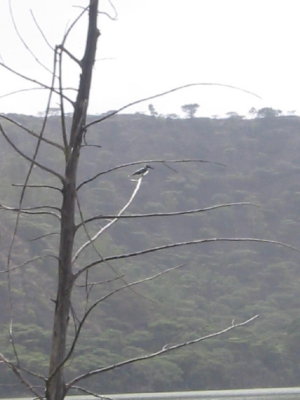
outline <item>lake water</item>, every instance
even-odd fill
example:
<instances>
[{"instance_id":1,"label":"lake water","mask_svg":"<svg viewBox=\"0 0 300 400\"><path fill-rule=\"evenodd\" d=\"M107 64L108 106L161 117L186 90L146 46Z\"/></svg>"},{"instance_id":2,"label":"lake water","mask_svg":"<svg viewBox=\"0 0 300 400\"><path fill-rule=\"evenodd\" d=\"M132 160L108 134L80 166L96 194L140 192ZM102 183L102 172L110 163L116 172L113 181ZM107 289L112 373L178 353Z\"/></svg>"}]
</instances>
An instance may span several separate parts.
<instances>
[{"instance_id":1,"label":"lake water","mask_svg":"<svg viewBox=\"0 0 300 400\"><path fill-rule=\"evenodd\" d=\"M150 393L117 394L117 395L108 394L102 396L115 400L300 400L300 387L295 387L293 388L278 388L256 389L227 390L221 391L220 390L214 391L198 391L176 392ZM67 400L95 400L96 398L92 396L85 396L68 396ZM10 400L30 400L28 398L9 399ZM7 399L1 399L4 400L9 400Z\"/></svg>"},{"instance_id":2,"label":"lake water","mask_svg":"<svg viewBox=\"0 0 300 400\"><path fill-rule=\"evenodd\" d=\"M213 391L199 391L177 392L149 393L119 394L121 395L107 395L107 397L116 400L300 400L300 387L294 388L278 388L256 389L228 390L220 391L221 390ZM95 398L88 396L72 396L69 400L94 400Z\"/></svg>"}]
</instances>

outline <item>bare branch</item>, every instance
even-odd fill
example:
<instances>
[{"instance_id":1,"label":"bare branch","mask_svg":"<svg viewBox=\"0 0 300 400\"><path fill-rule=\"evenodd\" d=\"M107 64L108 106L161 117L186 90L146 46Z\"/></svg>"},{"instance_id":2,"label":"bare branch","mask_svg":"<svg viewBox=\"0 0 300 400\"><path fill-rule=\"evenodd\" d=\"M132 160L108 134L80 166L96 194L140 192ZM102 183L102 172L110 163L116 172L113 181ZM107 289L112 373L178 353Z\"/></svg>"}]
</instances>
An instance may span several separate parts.
<instances>
[{"instance_id":1,"label":"bare branch","mask_svg":"<svg viewBox=\"0 0 300 400\"><path fill-rule=\"evenodd\" d=\"M11 2L11 0L9 0L9 9L12 22L16 33L20 41L23 45L27 51L34 59L39 65L43 67L46 71L51 73L52 75L52 72L48 67L44 65L34 53L25 41L22 35L19 30L15 20Z\"/></svg>"},{"instance_id":2,"label":"bare branch","mask_svg":"<svg viewBox=\"0 0 300 400\"><path fill-rule=\"evenodd\" d=\"M82 148L92 147L97 148L102 148L102 146L101 145L91 144L85 144L80 147Z\"/></svg>"},{"instance_id":3,"label":"bare branch","mask_svg":"<svg viewBox=\"0 0 300 400\"><path fill-rule=\"evenodd\" d=\"M77 204L79 212L80 217L83 225L84 230L89 241L91 241L91 244L94 250L100 259L104 259L102 255L96 247L88 230L86 224L85 226L83 214L81 208L80 202L77 195L76 196ZM88 304L89 298L90 293L93 287L92 285L88 285L88 271L87 271L85 280L85 284L81 287L84 287L86 291L86 304ZM116 276L116 277L112 279L120 279L125 283L127 283L124 278L120 278L119 274L115 268L109 263L107 263L107 264L112 271L113 271Z\"/></svg>"},{"instance_id":4,"label":"bare branch","mask_svg":"<svg viewBox=\"0 0 300 400\"><path fill-rule=\"evenodd\" d=\"M33 131L24 126L20 123L7 116L3 114L0 114L0 118L6 120L15 125L19 128L25 131L29 134L38 139L63 151L64 151L64 148L59 144L48 139L44 137L40 138L40 135L39 135Z\"/></svg>"},{"instance_id":5,"label":"bare branch","mask_svg":"<svg viewBox=\"0 0 300 400\"><path fill-rule=\"evenodd\" d=\"M59 232L53 232L49 233L41 235L29 240L29 242L31 242L47 237L54 235L59 235Z\"/></svg>"},{"instance_id":6,"label":"bare branch","mask_svg":"<svg viewBox=\"0 0 300 400\"><path fill-rule=\"evenodd\" d=\"M100 176L117 170L131 166L139 165L144 164L148 164L159 163L165 165L163 164L170 163L207 163L217 165L224 167L225 165L221 163L213 161L198 159L184 159L180 160L143 160L132 162L121 164L104 171L102 171L98 173L92 177L84 181L80 184L78 185L77 190L78 190L83 186L86 184L91 182L96 179Z\"/></svg>"},{"instance_id":7,"label":"bare branch","mask_svg":"<svg viewBox=\"0 0 300 400\"><path fill-rule=\"evenodd\" d=\"M3 98L11 96L17 94L25 92L27 92L39 90L45 90L45 88L35 87L30 87L32 88L28 88L20 89L5 93L2 95L0 95L0 98Z\"/></svg>"},{"instance_id":8,"label":"bare branch","mask_svg":"<svg viewBox=\"0 0 300 400\"><path fill-rule=\"evenodd\" d=\"M74 62L80 66L81 66L81 61L79 60L69 51L62 45L58 45L57 48L58 49L67 54Z\"/></svg>"},{"instance_id":9,"label":"bare branch","mask_svg":"<svg viewBox=\"0 0 300 400\"><path fill-rule=\"evenodd\" d=\"M300 250L292 246L285 243L273 240L262 239L256 238L208 238L206 239L201 239L183 242L173 243L166 245L158 246L135 252L130 253L126 253L114 256L112 256L99 260L93 262L84 267L76 273L76 277L77 276L89 269L99 264L104 262L128 258L168 249L190 245L201 244L215 242L248 242L267 243L281 246L295 251L300 253Z\"/></svg>"},{"instance_id":10,"label":"bare branch","mask_svg":"<svg viewBox=\"0 0 300 400\"><path fill-rule=\"evenodd\" d=\"M113 116L130 107L141 103L147 101L164 96L171 93L187 88L191 87L200 86L214 86L228 88L240 91L256 97L261 99L261 97L254 93L250 91L231 85L224 84L218 83L209 83L206 82L202 83L192 83L184 85L153 95L131 102L107 114L102 117L95 120L87 124L86 128L101 122Z\"/></svg>"},{"instance_id":11,"label":"bare branch","mask_svg":"<svg viewBox=\"0 0 300 400\"><path fill-rule=\"evenodd\" d=\"M12 267L9 268L11 269L0 270L0 273L6 273L11 272L15 270L19 269L35 261L41 260L42 259L46 257L49 257L49 255L44 255L46 256L38 256L31 259L19 265Z\"/></svg>"},{"instance_id":12,"label":"bare branch","mask_svg":"<svg viewBox=\"0 0 300 400\"><path fill-rule=\"evenodd\" d=\"M72 387L76 383L82 380L90 377L96 375L106 372L131 364L144 360L146 360L160 356L178 349L184 347L222 335L231 331L237 328L245 326L256 320L260 315L256 315L240 323L233 323L226 328L216 332L191 340L180 343L166 347L166 346L159 350L150 354L146 354L113 364L106 367L101 368L93 370L76 377L67 384L68 389Z\"/></svg>"},{"instance_id":13,"label":"bare branch","mask_svg":"<svg viewBox=\"0 0 300 400\"><path fill-rule=\"evenodd\" d=\"M110 15L110 14L104 11L100 11L99 14L101 15L105 15L107 17L111 20L115 21L116 19Z\"/></svg>"},{"instance_id":14,"label":"bare branch","mask_svg":"<svg viewBox=\"0 0 300 400\"><path fill-rule=\"evenodd\" d=\"M25 378L21 372L21 369L16 365L3 356L5 355L0 353L0 361L4 363L7 367L11 369L16 376L17 376L21 383L27 387L30 391L30 392L34 394L38 399L43 400L43 397L37 392L36 391L29 381Z\"/></svg>"},{"instance_id":15,"label":"bare branch","mask_svg":"<svg viewBox=\"0 0 300 400\"><path fill-rule=\"evenodd\" d=\"M117 20L118 16L118 13L116 7L114 5L112 0L107 0L111 7L114 12L115 15L112 17L110 17L114 20Z\"/></svg>"},{"instance_id":16,"label":"bare branch","mask_svg":"<svg viewBox=\"0 0 300 400\"><path fill-rule=\"evenodd\" d=\"M63 45L65 44L68 37L72 30L85 13L88 11L89 7L90 6L88 6L83 9L83 10L71 24L67 30L63 38L61 45L65 46Z\"/></svg>"},{"instance_id":17,"label":"bare branch","mask_svg":"<svg viewBox=\"0 0 300 400\"><path fill-rule=\"evenodd\" d=\"M81 287L92 286L92 287L101 285L113 282L121 279L124 278L124 275L120 275L111 279L103 280L105 281L91 282L87 282L82 285L77 284L76 287Z\"/></svg>"},{"instance_id":18,"label":"bare branch","mask_svg":"<svg viewBox=\"0 0 300 400\"><path fill-rule=\"evenodd\" d=\"M178 173L178 171L174 168L170 166L165 162L166 163L162 163L162 165L176 173Z\"/></svg>"},{"instance_id":19,"label":"bare branch","mask_svg":"<svg viewBox=\"0 0 300 400\"><path fill-rule=\"evenodd\" d=\"M94 310L97 305L113 295L125 289L129 289L132 287L148 281L153 280L176 269L182 268L185 265L183 264L168 269L146 278L144 278L134 282L126 284L112 291L95 301L88 309L84 314L84 315L79 323L78 327L76 332L69 350L65 358L57 368L59 368L67 362L72 355L74 351L75 347L80 335L82 329L86 320L90 313Z\"/></svg>"},{"instance_id":20,"label":"bare branch","mask_svg":"<svg viewBox=\"0 0 300 400\"><path fill-rule=\"evenodd\" d=\"M37 215L48 215L56 217L59 221L60 219L60 215L54 212L48 211L31 211L31 209L47 208L47 206L41 207L34 207L26 209L17 208L6 206L2 204L0 204L0 209L2 209L8 211L16 212L24 214ZM50 208L59 209L55 207L48 207Z\"/></svg>"},{"instance_id":21,"label":"bare branch","mask_svg":"<svg viewBox=\"0 0 300 400\"><path fill-rule=\"evenodd\" d=\"M39 206L25 207L21 209L19 208L15 208L7 206L0 204L0 208L2 208L6 210L13 211L18 211L23 212L36 210L45 209L50 209L55 210L60 212L60 208L59 207L51 206L43 205L45 206Z\"/></svg>"},{"instance_id":22,"label":"bare branch","mask_svg":"<svg viewBox=\"0 0 300 400\"><path fill-rule=\"evenodd\" d=\"M88 239L91 243L91 245L96 253L98 255L99 259L104 259L102 255L99 251L94 244L94 243L85 223L84 224L84 219L79 200L77 194L76 196L77 204L82 224L83 227ZM125 285L129 285L125 278L119 275L119 273L113 265L108 262L106 262L109 268L113 271L116 276L116 279L120 279ZM89 285L88 282L88 276L87 274L85 285L82 286L85 287L86 291L86 301L88 302L90 292L95 285ZM130 288L131 291L135 294L144 298L149 301L154 302L154 300L146 296L135 291L134 289Z\"/></svg>"},{"instance_id":23,"label":"bare branch","mask_svg":"<svg viewBox=\"0 0 300 400\"><path fill-rule=\"evenodd\" d=\"M86 313L88 317L88 315L97 305L113 295L125 289L128 289L133 286L139 285L155 279L169 273L170 272L181 268L187 265L185 264L181 264L174 267L171 267L165 270L159 272L149 277L143 278L133 282L129 283L126 284L118 288L113 290L99 299L94 302L94 303L89 309Z\"/></svg>"},{"instance_id":24,"label":"bare branch","mask_svg":"<svg viewBox=\"0 0 300 400\"><path fill-rule=\"evenodd\" d=\"M36 26L39 31L45 42L52 51L54 51L54 49L52 45L51 45L43 31L40 26L40 25L35 17L35 16L32 10L30 10L31 15L34 22Z\"/></svg>"},{"instance_id":25,"label":"bare branch","mask_svg":"<svg viewBox=\"0 0 300 400\"><path fill-rule=\"evenodd\" d=\"M103 227L100 229L98 231L94 236L83 244L76 252L73 258L73 262L75 262L83 250L87 248L93 242L105 231L118 220L118 217L117 217L113 219ZM117 215L118 216L122 215L126 210L132 203L134 199L137 194L142 182L142 177L135 182L137 182L134 190L130 198Z\"/></svg>"},{"instance_id":26,"label":"bare branch","mask_svg":"<svg viewBox=\"0 0 300 400\"><path fill-rule=\"evenodd\" d=\"M137 218L158 217L163 217L183 215L193 214L205 212L221 208L244 205L250 205L255 207L259 207L259 205L249 202L237 202L235 203L229 203L219 204L212 206L197 209L180 211L176 212L154 213L144 214L120 215L98 215L87 219L76 227L78 229L84 223L86 224L93 221L101 219L110 219L114 218L119 219L133 219Z\"/></svg>"},{"instance_id":27,"label":"bare branch","mask_svg":"<svg viewBox=\"0 0 300 400\"><path fill-rule=\"evenodd\" d=\"M99 398L103 400L111 400L113 399L106 396L103 396L101 395L84 388L77 386L72 386L72 389L74 389L82 392L89 395L93 396L97 398Z\"/></svg>"},{"instance_id":28,"label":"bare branch","mask_svg":"<svg viewBox=\"0 0 300 400\"><path fill-rule=\"evenodd\" d=\"M67 160L69 153L66 124L65 115L64 102L63 93L64 93L63 89L62 74L63 74L62 69L62 50L61 52L60 50L58 55L58 46L56 46L55 51L55 57L59 55L59 60L58 64L59 72L58 76L59 88L60 111L61 128L61 132L64 145L65 160L66 159Z\"/></svg>"},{"instance_id":29,"label":"bare branch","mask_svg":"<svg viewBox=\"0 0 300 400\"><path fill-rule=\"evenodd\" d=\"M28 156L19 149L11 140L7 135L3 128L2 124L0 122L0 131L6 140L15 151L25 159L34 165L35 165L58 178L63 182L64 182L64 178L62 175L55 171L36 161L32 158Z\"/></svg>"},{"instance_id":30,"label":"bare branch","mask_svg":"<svg viewBox=\"0 0 300 400\"><path fill-rule=\"evenodd\" d=\"M59 188L54 186L48 185L44 185L32 184L28 185L30 184L26 185L26 188L44 188L56 190L60 192L60 194L62 190ZM24 184L12 184L12 186L17 187L24 187Z\"/></svg>"},{"instance_id":31,"label":"bare branch","mask_svg":"<svg viewBox=\"0 0 300 400\"><path fill-rule=\"evenodd\" d=\"M44 381L46 380L46 377L42 375L28 369L22 366L22 368L20 365L16 366L19 370L28 374L32 376L33 377L37 378ZM3 357L3 354L0 353L0 363L2 362L5 363L5 362L1 357ZM8 361L10 360L5 359ZM36 387L35 385L34 387Z\"/></svg>"},{"instance_id":32,"label":"bare branch","mask_svg":"<svg viewBox=\"0 0 300 400\"><path fill-rule=\"evenodd\" d=\"M116 21L116 18L112 16L107 12L103 11L102 11L97 12L101 15L103 15L109 18L110 20L115 21Z\"/></svg>"},{"instance_id":33,"label":"bare branch","mask_svg":"<svg viewBox=\"0 0 300 400\"><path fill-rule=\"evenodd\" d=\"M29 77L25 75L6 65L5 63L1 62L0 61L0 66L1 66L17 76L27 81L29 81L35 84L36 84L42 88L46 89L57 94L59 94L59 91L52 86L49 86L39 81ZM63 96L65 100L67 100L73 107L74 103L69 97L68 97L64 94Z\"/></svg>"},{"instance_id":34,"label":"bare branch","mask_svg":"<svg viewBox=\"0 0 300 400\"><path fill-rule=\"evenodd\" d=\"M111 0L107 0L107 1L110 5L113 10L115 15L113 16L108 13L109 12L102 11L98 11L99 16L100 15L104 15L110 19L110 20L115 21L117 20L118 14L116 9ZM74 8L78 8L83 9L83 7L79 6L73 6Z\"/></svg>"},{"instance_id":35,"label":"bare branch","mask_svg":"<svg viewBox=\"0 0 300 400\"><path fill-rule=\"evenodd\" d=\"M2 95L0 95L0 99L2 98L9 97L9 96L17 94L31 91L44 90L48 90L47 88L39 87L30 87L32 88L28 88L20 89L6 93ZM70 91L78 91L74 88L70 87L64 87L63 90L65 91L69 90ZM54 87L55 91L59 92L57 91L60 90Z\"/></svg>"}]
</instances>

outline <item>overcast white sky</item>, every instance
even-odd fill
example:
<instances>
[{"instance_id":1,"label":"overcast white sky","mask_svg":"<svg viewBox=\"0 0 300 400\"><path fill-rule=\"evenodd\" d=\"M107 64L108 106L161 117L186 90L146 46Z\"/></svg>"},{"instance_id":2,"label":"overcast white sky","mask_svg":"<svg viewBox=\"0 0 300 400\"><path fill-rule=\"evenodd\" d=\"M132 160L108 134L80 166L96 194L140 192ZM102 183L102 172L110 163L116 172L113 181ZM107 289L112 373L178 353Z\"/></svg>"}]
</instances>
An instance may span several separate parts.
<instances>
[{"instance_id":1,"label":"overcast white sky","mask_svg":"<svg viewBox=\"0 0 300 400\"><path fill-rule=\"evenodd\" d=\"M118 21L112 21L102 15L99 22L101 33L98 45L98 54L94 77L90 113L99 113L114 109L132 101L181 85L196 82L214 82L237 86L254 92L261 96L262 100L245 93L224 88L208 86L185 89L161 99L152 102L159 113L180 113L182 104L197 102L200 106L198 115L220 115L233 110L245 115L252 106L258 108L269 106L286 111L296 110L300 115L300 54L299 50L300 32L300 0L112 0L118 12ZM32 21L31 9L52 46L58 44L66 28L81 9L72 6L85 6L88 1L72 0L11 0L17 26L23 37L40 61L52 68L52 54ZM10 18L8 0L0 0L0 57L7 65L35 79L50 83L50 75L35 62L17 37ZM45 98L41 90L30 94L26 93L0 98L0 112L13 112L34 114L44 109ZM0 95L19 89L33 86L0 68ZM85 25L83 21L74 32L68 47L80 58L85 37ZM78 80L78 69L68 63L65 69L65 85L74 87ZM100 4L103 10L114 14L107 0L101 0ZM147 112L149 101L129 111Z\"/></svg>"}]
</instances>

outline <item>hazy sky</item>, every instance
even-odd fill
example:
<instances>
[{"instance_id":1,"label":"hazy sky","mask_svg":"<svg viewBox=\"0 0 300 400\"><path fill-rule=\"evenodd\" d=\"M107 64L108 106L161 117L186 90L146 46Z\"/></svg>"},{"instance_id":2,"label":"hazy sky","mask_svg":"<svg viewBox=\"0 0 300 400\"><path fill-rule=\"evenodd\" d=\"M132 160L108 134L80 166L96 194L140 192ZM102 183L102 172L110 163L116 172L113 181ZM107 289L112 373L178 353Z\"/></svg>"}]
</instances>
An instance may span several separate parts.
<instances>
[{"instance_id":1,"label":"hazy sky","mask_svg":"<svg viewBox=\"0 0 300 400\"><path fill-rule=\"evenodd\" d=\"M244 115L253 106L257 108L268 106L286 111L295 110L300 114L300 54L299 50L300 28L299 20L300 10L300 0L112 0L118 13L117 21L112 21L104 15L100 16L99 27L101 31L90 106L90 113L99 113L114 109L132 101L185 84L196 82L214 82L237 86L261 95L262 100L242 92L213 86L189 88L152 102L159 113L181 113L181 105L192 102L200 104L199 115L223 114L234 110ZM10 0L19 31L38 59L52 69L52 54L33 21L31 10L51 45L58 44L66 28L80 11L77 6L85 6L88 1L72 0ZM0 55L3 62L26 75L49 84L51 75L35 61L18 38L10 17L8 0L0 0ZM46 99L41 90L0 98L0 112L20 112L33 114L43 110ZM0 74L0 95L19 89L36 87L1 69ZM80 59L85 38L85 24L84 19L74 32L68 46ZM74 87L78 81L78 68L67 63L64 73L64 85ZM108 0L100 0L101 9L115 15ZM129 111L147 111L149 101Z\"/></svg>"}]
</instances>

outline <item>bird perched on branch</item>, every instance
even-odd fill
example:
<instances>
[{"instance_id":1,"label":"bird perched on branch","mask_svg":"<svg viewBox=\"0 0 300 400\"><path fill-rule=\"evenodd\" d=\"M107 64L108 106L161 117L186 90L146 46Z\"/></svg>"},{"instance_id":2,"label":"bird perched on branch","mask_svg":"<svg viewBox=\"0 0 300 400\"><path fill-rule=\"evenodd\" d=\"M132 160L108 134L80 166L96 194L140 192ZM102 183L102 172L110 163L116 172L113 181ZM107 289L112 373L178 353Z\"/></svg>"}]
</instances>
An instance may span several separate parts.
<instances>
[{"instance_id":1,"label":"bird perched on branch","mask_svg":"<svg viewBox=\"0 0 300 400\"><path fill-rule=\"evenodd\" d=\"M149 165L146 164L145 166L139 169L132 174L131 177L135 177L139 178L144 176L149 173L149 169L155 169Z\"/></svg>"}]
</instances>

